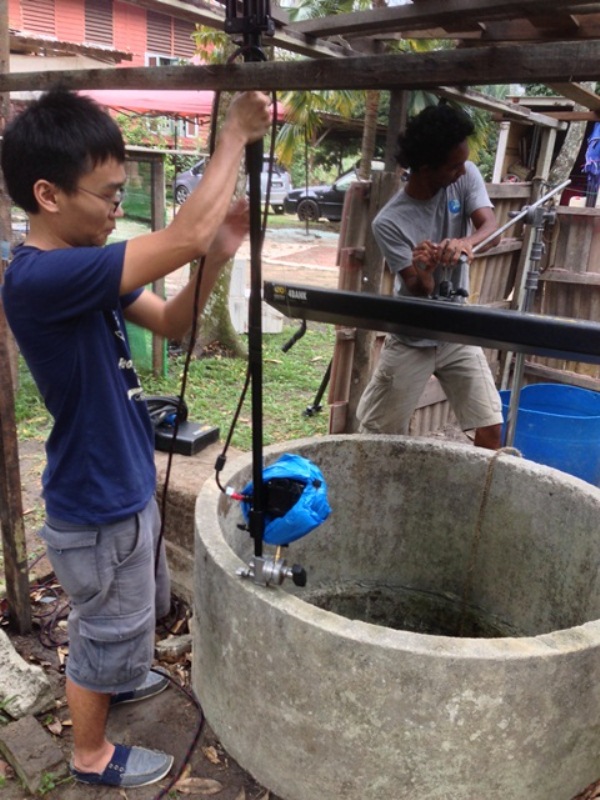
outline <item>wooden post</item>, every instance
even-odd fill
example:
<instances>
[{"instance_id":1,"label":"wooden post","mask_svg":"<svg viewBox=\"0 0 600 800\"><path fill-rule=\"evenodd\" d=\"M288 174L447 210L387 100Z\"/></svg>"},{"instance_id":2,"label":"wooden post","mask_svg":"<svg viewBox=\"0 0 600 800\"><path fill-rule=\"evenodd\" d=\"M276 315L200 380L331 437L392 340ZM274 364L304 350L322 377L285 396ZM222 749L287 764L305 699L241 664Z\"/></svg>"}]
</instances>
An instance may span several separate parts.
<instances>
[{"instance_id":1,"label":"wooden post","mask_svg":"<svg viewBox=\"0 0 600 800\"><path fill-rule=\"evenodd\" d=\"M0 285L2 282L3 274L8 262L10 250L13 243L11 216L11 202L6 191L4 177L0 170ZM0 75L9 72L9 47L8 0L0 0ZM8 353L12 382L14 388L18 387L18 356L16 344L9 331L6 344L8 349ZM6 92L0 92L0 138L10 115L10 94Z\"/></svg>"},{"instance_id":2,"label":"wooden post","mask_svg":"<svg viewBox=\"0 0 600 800\"><path fill-rule=\"evenodd\" d=\"M3 377L0 381L0 520L10 626L20 634L25 634L31 632L31 614L26 544L23 517L19 460L14 405L13 385L10 375L9 359L7 343L8 335L3 310L0 306L0 373Z\"/></svg>"},{"instance_id":3,"label":"wooden post","mask_svg":"<svg viewBox=\"0 0 600 800\"><path fill-rule=\"evenodd\" d=\"M31 632L31 614L26 546L23 516L17 437L14 407L14 386L11 353L11 339L6 322L3 308L0 303L0 521L10 626L20 634ZM7 73L9 60L8 0L0 0L0 73ZM10 204L5 192L3 179L0 174L0 241L11 243L11 227ZM9 114L10 102L8 93L0 93L0 134L4 129Z\"/></svg>"},{"instance_id":4,"label":"wooden post","mask_svg":"<svg viewBox=\"0 0 600 800\"><path fill-rule=\"evenodd\" d=\"M385 149L385 171L390 172L394 172L397 164L395 156L396 152L398 134L405 128L408 115L408 105L410 92L404 89L393 89L390 93L390 104Z\"/></svg>"},{"instance_id":5,"label":"wooden post","mask_svg":"<svg viewBox=\"0 0 600 800\"><path fill-rule=\"evenodd\" d=\"M385 271L384 260L372 234L371 223L379 211L397 190L399 185L399 179L396 174L385 172L373 173L368 203L364 211L367 222L364 244L364 260L360 286L360 291L368 293L380 293ZM369 380L373 363L373 350L377 332L373 331L357 330L354 346L352 367L349 388L346 433L357 432L358 426L356 411L361 396Z\"/></svg>"},{"instance_id":6,"label":"wooden post","mask_svg":"<svg viewBox=\"0 0 600 800\"><path fill-rule=\"evenodd\" d=\"M152 231L162 230L165 226L166 205L165 200L165 178L164 157L161 153L160 158L153 158L151 162L151 227ZM163 376L165 372L165 345L163 337L154 334L152 340L152 357L153 373L158 376ZM153 289L160 297L165 297L165 279L161 278L154 283Z\"/></svg>"}]
</instances>

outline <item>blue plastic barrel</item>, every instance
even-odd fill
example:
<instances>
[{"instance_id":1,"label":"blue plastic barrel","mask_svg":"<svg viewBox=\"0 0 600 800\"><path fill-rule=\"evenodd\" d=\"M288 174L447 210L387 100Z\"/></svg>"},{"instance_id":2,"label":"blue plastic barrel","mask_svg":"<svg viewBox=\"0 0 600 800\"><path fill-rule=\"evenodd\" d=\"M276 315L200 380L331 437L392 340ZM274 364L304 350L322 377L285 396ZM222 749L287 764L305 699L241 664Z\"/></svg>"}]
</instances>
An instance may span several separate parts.
<instances>
[{"instance_id":1,"label":"blue plastic barrel","mask_svg":"<svg viewBox=\"0 0 600 800\"><path fill-rule=\"evenodd\" d=\"M515 436L513 444L527 459L558 469L582 479L596 486L600 486L600 393L564 384L549 384L542 383L527 385L521 389ZM504 419L506 424L511 392L501 391Z\"/></svg>"}]
</instances>

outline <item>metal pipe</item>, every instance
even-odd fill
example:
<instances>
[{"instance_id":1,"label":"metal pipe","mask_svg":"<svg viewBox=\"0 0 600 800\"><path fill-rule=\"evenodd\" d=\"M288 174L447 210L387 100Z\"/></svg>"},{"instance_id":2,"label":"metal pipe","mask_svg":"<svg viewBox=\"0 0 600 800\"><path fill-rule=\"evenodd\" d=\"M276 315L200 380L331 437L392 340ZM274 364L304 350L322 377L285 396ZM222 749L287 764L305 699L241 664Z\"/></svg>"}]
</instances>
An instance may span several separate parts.
<instances>
[{"instance_id":1,"label":"metal pipe","mask_svg":"<svg viewBox=\"0 0 600 800\"><path fill-rule=\"evenodd\" d=\"M502 226L479 243L473 247L473 253L476 253L496 238L506 230L535 209L542 205L550 198L570 184L572 180L568 179L563 182L541 197L531 205L525 207Z\"/></svg>"},{"instance_id":2,"label":"metal pipe","mask_svg":"<svg viewBox=\"0 0 600 800\"><path fill-rule=\"evenodd\" d=\"M518 311L523 312L529 311L538 283L537 279L543 248L542 237L545 221L543 215L538 210L546 200L570 184L572 180L568 179L525 209L510 222L514 222L532 212L536 212L534 216L535 234L530 256L530 267L525 286L525 290L518 299ZM520 351L515 357L512 384L503 445L511 448L514 443L525 361L525 355Z\"/></svg>"}]
</instances>

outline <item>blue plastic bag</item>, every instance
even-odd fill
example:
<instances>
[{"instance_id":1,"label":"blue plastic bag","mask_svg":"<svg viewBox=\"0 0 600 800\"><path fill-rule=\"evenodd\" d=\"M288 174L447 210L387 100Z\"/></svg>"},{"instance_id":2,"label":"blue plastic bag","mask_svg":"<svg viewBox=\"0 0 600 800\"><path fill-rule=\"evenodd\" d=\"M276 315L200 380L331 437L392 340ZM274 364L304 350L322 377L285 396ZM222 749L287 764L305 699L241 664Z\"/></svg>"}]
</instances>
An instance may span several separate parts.
<instances>
[{"instance_id":1,"label":"blue plastic bag","mask_svg":"<svg viewBox=\"0 0 600 800\"><path fill-rule=\"evenodd\" d=\"M265 484L274 479L285 479L301 482L304 486L298 499L286 513L281 516L273 516L268 513L268 506L265 514L265 523L263 537L265 543L273 545L285 545L307 534L327 519L331 512L327 497L327 485L319 468L309 460L298 455L284 454L275 462L264 469L263 480ZM250 502L242 502L242 510L247 523L248 522L251 508ZM248 483L242 494L252 496L253 484Z\"/></svg>"}]
</instances>

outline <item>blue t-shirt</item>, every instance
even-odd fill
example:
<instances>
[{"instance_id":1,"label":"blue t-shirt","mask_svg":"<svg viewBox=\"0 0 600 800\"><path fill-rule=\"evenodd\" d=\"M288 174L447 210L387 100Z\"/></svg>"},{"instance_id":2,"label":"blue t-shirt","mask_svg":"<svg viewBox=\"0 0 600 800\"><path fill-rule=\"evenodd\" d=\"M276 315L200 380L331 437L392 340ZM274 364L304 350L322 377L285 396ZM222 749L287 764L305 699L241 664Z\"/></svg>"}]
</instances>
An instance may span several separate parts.
<instances>
[{"instance_id":1,"label":"blue t-shirt","mask_svg":"<svg viewBox=\"0 0 600 800\"><path fill-rule=\"evenodd\" d=\"M27 246L20 246L4 276L3 299L7 319L54 423L46 445L47 465L43 475L43 493L48 514L59 519L80 524L107 524L127 517L145 507L155 491L156 479L154 460L153 430L140 384L132 362L122 311L138 297L142 290L119 297L125 242L98 248L69 248L46 251Z\"/></svg>"}]
</instances>

